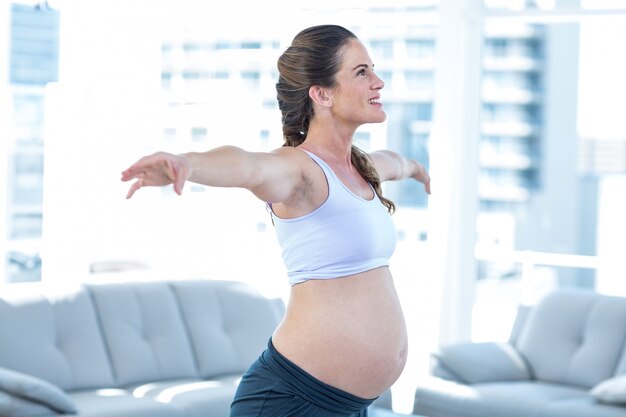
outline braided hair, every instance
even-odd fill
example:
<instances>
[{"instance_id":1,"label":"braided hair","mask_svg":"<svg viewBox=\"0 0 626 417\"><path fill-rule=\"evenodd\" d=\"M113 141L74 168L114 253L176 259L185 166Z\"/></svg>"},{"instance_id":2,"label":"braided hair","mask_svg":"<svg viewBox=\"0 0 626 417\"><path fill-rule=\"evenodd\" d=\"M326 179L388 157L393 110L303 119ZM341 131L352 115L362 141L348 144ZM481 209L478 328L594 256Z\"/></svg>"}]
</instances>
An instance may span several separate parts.
<instances>
[{"instance_id":1,"label":"braided hair","mask_svg":"<svg viewBox=\"0 0 626 417\"><path fill-rule=\"evenodd\" d=\"M341 67L342 59L342 48L353 39L357 39L356 35L343 27L335 25L320 25L305 29L296 35L291 44L278 60L279 79L276 85L278 103L282 116L281 120L283 128L284 146L296 147L303 143L307 136L310 121L314 116L314 109L309 93L309 88L315 84L329 89L336 84L336 75ZM351 150L351 162L363 178L371 184L382 203L391 214L395 210L395 203L382 195L381 182L373 163L368 155L353 144Z\"/></svg>"}]
</instances>

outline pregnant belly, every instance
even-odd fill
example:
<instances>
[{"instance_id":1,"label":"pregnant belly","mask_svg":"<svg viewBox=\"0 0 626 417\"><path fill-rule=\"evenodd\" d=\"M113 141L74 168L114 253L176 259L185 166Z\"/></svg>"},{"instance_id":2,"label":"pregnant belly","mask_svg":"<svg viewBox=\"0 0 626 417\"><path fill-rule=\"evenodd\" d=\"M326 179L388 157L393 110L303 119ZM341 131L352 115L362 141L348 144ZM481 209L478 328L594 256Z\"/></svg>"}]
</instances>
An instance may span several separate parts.
<instances>
[{"instance_id":1,"label":"pregnant belly","mask_svg":"<svg viewBox=\"0 0 626 417\"><path fill-rule=\"evenodd\" d=\"M279 352L310 374L321 381L362 398L373 398L378 396L393 384L400 375L406 362L407 344L406 325L388 268L380 268L353 276L321 281L310 281L294 286L285 318L273 336L273 344Z\"/></svg>"}]
</instances>

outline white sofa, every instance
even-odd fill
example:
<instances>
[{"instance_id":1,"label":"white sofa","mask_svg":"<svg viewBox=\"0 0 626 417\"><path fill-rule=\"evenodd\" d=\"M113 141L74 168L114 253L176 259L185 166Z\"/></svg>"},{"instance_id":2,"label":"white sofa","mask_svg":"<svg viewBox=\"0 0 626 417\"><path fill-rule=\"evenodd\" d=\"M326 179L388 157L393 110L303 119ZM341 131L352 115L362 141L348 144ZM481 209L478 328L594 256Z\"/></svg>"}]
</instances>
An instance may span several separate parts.
<instances>
[{"instance_id":1,"label":"white sofa","mask_svg":"<svg viewBox=\"0 0 626 417\"><path fill-rule=\"evenodd\" d=\"M285 312L282 301L267 299L250 286L239 282L207 280L172 281L87 284L73 290L53 291L30 285L27 291L7 291L0 298L0 416L22 417L72 414L83 417L226 417L239 379L242 374L266 346L269 338ZM390 405L389 394L384 394L376 405Z\"/></svg>"},{"instance_id":2,"label":"white sofa","mask_svg":"<svg viewBox=\"0 0 626 417\"><path fill-rule=\"evenodd\" d=\"M626 298L601 295L588 290L560 289L550 294L532 308L521 308L508 343L469 343L446 346L433 354L434 364L432 377L421 381L416 391L414 413L432 417L626 417Z\"/></svg>"}]
</instances>

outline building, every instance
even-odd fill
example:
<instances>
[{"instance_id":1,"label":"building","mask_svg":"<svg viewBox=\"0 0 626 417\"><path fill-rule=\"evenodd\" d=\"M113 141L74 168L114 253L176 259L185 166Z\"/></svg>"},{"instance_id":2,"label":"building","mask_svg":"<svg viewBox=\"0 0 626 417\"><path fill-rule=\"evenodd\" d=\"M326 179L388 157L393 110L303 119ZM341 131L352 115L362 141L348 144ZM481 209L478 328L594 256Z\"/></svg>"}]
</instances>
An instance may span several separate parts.
<instances>
[{"instance_id":1,"label":"building","mask_svg":"<svg viewBox=\"0 0 626 417\"><path fill-rule=\"evenodd\" d=\"M5 181L6 193L0 203L0 212L6 220L6 229L3 236L5 250L2 255L6 270L5 277L8 282L27 281L38 281L41 277L41 259L39 255L42 231L43 175L43 138L45 98L45 87L47 83L56 81L58 77L59 12L48 8L3 1L0 5L4 9L0 16L9 27L6 53L7 75L0 83L4 87L2 100L7 107L9 117L4 121L5 145L6 152L2 156L7 164Z\"/></svg>"}]
</instances>

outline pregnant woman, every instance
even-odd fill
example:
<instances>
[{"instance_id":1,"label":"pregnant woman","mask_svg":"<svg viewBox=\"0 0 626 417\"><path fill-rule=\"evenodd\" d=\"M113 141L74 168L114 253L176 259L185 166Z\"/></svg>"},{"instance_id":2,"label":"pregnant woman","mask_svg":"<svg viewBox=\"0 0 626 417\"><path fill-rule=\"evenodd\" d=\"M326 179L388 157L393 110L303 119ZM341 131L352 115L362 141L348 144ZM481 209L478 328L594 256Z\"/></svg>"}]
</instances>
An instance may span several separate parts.
<instances>
[{"instance_id":1,"label":"pregnant woman","mask_svg":"<svg viewBox=\"0 0 626 417\"><path fill-rule=\"evenodd\" d=\"M268 343L268 347L250 367L242 379L231 406L231 417L334 417L367 416L367 407L398 379L406 362L407 336L404 318L388 265L396 243L396 232L390 216L396 206L382 195L381 183L389 180L414 179L424 184L426 192L430 194L430 178L423 166L394 152L383 150L367 154L352 144L353 136L359 125L386 121L380 93L385 84L376 74L367 50L353 33L335 24L309 27L299 33L278 60L279 79L276 85L278 102L282 117L285 146L268 153L254 153L230 145L199 153L193 152L177 155L161 152L143 157L122 173L122 181L133 181L128 194L129 199L140 187L172 185L179 195L186 181L217 187L239 187L247 189L269 206L291 286L290 298L285 316Z\"/></svg>"}]
</instances>

